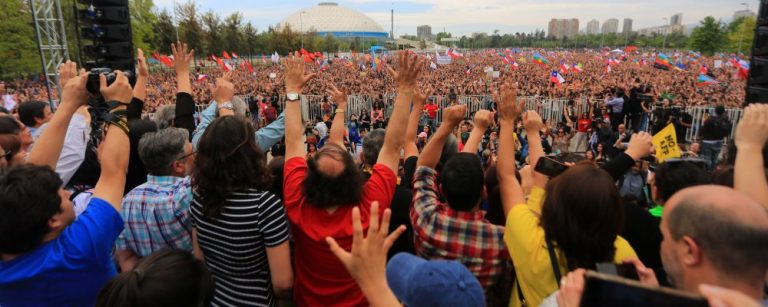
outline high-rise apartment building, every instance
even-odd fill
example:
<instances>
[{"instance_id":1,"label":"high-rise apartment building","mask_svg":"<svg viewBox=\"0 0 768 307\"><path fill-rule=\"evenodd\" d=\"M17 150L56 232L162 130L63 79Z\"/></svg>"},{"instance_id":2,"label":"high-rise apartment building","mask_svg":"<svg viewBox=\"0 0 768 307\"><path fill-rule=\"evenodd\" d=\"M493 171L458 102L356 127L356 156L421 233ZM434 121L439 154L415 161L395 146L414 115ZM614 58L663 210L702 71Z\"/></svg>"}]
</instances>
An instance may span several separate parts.
<instances>
[{"instance_id":1,"label":"high-rise apartment building","mask_svg":"<svg viewBox=\"0 0 768 307\"><path fill-rule=\"evenodd\" d=\"M682 25L682 21L683 15L682 13L679 13L672 16L671 17L669 26L678 26Z\"/></svg>"},{"instance_id":2,"label":"high-rise apartment building","mask_svg":"<svg viewBox=\"0 0 768 307\"><path fill-rule=\"evenodd\" d=\"M574 38L578 34L579 28L579 23L578 19L573 18L571 19L551 19L548 26L548 36L553 37L557 39L568 38Z\"/></svg>"},{"instance_id":3,"label":"high-rise apartment building","mask_svg":"<svg viewBox=\"0 0 768 307\"><path fill-rule=\"evenodd\" d=\"M432 30L430 26L428 25L417 26L417 38L420 40L431 40L432 38Z\"/></svg>"},{"instance_id":4,"label":"high-rise apartment building","mask_svg":"<svg viewBox=\"0 0 768 307\"><path fill-rule=\"evenodd\" d=\"M618 19L612 18L605 21L602 26L602 33L605 34L613 34L618 33L619 22Z\"/></svg>"},{"instance_id":5,"label":"high-rise apartment building","mask_svg":"<svg viewBox=\"0 0 768 307\"><path fill-rule=\"evenodd\" d=\"M586 34L592 34L590 35L598 34L600 31L599 25L599 21L595 19L592 19L592 20L588 22L586 32Z\"/></svg>"},{"instance_id":6,"label":"high-rise apartment building","mask_svg":"<svg viewBox=\"0 0 768 307\"><path fill-rule=\"evenodd\" d=\"M633 20L629 18L625 18L623 21L623 29L622 33L625 34L630 34L632 31Z\"/></svg>"}]
</instances>

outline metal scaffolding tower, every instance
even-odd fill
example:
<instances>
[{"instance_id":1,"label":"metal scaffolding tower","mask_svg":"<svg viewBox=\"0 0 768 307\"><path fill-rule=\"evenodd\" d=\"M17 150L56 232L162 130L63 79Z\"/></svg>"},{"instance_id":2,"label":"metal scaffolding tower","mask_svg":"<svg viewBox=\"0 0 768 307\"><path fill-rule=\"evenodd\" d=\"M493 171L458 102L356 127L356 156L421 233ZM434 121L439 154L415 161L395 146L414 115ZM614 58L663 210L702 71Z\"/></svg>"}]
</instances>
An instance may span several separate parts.
<instances>
[{"instance_id":1,"label":"metal scaffolding tower","mask_svg":"<svg viewBox=\"0 0 768 307\"><path fill-rule=\"evenodd\" d=\"M63 13L61 9L60 0L29 0L29 4L32 12L36 35L43 71L46 78L46 87L48 92L49 102L54 109L52 91L52 89L57 91L60 98L61 90L58 86L58 65L69 58Z\"/></svg>"}]
</instances>

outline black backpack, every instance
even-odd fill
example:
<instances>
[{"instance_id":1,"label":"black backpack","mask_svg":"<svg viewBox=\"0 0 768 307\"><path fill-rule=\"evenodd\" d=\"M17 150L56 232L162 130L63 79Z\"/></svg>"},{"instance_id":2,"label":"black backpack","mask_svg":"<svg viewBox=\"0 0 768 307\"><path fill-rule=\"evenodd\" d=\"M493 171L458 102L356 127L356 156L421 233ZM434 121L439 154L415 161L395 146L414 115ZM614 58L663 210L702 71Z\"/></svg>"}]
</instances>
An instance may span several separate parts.
<instances>
[{"instance_id":1,"label":"black backpack","mask_svg":"<svg viewBox=\"0 0 768 307\"><path fill-rule=\"evenodd\" d=\"M728 118L724 116L717 116L715 120L714 121L714 125L717 135L718 138L722 138L729 137L731 132L732 126L732 124Z\"/></svg>"}]
</instances>

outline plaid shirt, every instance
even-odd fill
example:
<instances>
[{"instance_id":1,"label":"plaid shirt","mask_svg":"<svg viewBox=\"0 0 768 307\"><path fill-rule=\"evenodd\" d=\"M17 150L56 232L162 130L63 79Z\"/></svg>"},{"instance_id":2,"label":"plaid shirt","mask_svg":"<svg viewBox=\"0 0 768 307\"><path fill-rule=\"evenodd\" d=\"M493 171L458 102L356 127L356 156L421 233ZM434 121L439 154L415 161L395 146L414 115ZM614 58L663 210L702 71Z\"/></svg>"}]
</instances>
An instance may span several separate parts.
<instances>
[{"instance_id":1,"label":"plaid shirt","mask_svg":"<svg viewBox=\"0 0 768 307\"><path fill-rule=\"evenodd\" d=\"M117 240L117 248L121 250L130 250L140 257L144 257L164 248L170 248L188 251L192 251L191 236L191 224L189 212L193 197L190 177L156 176L149 175L147 182L134 188L123 198L121 214L125 223L124 230Z\"/></svg>"},{"instance_id":2,"label":"plaid shirt","mask_svg":"<svg viewBox=\"0 0 768 307\"><path fill-rule=\"evenodd\" d=\"M422 166L417 169L414 176L413 197L413 202L411 210L411 219L414 230L414 242L418 255L427 259L443 259L459 261L466 266L486 289L493 285L503 274L509 273L509 255L503 240L504 228L493 224L484 219L485 211L464 212L453 210L438 200L438 190L436 184L436 171L431 168Z\"/></svg>"}]
</instances>

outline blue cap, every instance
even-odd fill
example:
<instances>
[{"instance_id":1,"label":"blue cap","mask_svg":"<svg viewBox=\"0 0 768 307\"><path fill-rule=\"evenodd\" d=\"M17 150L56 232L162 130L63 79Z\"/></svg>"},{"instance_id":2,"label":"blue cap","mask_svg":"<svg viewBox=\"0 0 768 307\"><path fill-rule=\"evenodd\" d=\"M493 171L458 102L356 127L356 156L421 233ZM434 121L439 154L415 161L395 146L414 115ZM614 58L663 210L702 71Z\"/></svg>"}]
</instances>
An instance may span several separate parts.
<instances>
[{"instance_id":1,"label":"blue cap","mask_svg":"<svg viewBox=\"0 0 768 307\"><path fill-rule=\"evenodd\" d=\"M397 298L406 306L485 306L484 291L479 282L467 268L459 262L443 260L434 260L428 261L408 253L399 253L389 260L386 270L388 284Z\"/></svg>"}]
</instances>

